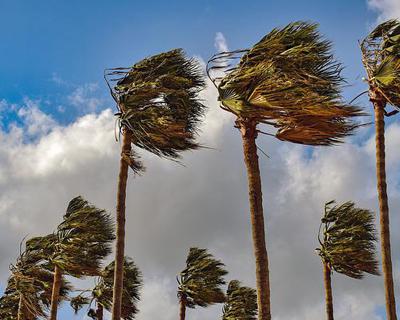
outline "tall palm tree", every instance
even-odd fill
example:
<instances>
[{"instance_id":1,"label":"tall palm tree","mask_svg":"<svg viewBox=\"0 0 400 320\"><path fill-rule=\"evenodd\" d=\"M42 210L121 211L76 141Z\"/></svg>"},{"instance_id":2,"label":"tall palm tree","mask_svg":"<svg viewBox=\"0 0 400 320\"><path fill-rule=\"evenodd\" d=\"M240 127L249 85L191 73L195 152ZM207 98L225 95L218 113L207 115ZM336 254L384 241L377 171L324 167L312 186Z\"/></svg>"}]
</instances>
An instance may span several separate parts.
<instances>
[{"instance_id":1,"label":"tall palm tree","mask_svg":"<svg viewBox=\"0 0 400 320\"><path fill-rule=\"evenodd\" d=\"M361 279L365 273L379 275L378 265L379 263L376 259L376 251L375 244L377 240L374 222L374 213L366 209L357 208L353 202L347 202L341 205L335 205L335 201L331 201L325 204L325 208L324 215L321 222L318 238L320 244L320 248L316 249L323 263L325 291L326 297L326 311L328 320L333 320L333 301L331 281L331 273L334 271L356 279Z\"/></svg>"},{"instance_id":2,"label":"tall palm tree","mask_svg":"<svg viewBox=\"0 0 400 320\"><path fill-rule=\"evenodd\" d=\"M111 252L111 242L115 239L114 232L114 227L111 217L105 210L99 209L89 203L79 196L74 198L70 201L65 214L63 222L59 224L55 233L42 237L38 237L28 240L26 243L27 251L40 256L42 259L47 261L48 267L54 270L54 276L51 300L50 320L56 320L62 276L65 274L79 278L85 276L95 276L100 274L100 268L102 260Z\"/></svg>"},{"instance_id":3,"label":"tall palm tree","mask_svg":"<svg viewBox=\"0 0 400 320\"><path fill-rule=\"evenodd\" d=\"M84 291L80 294L72 299L71 300L71 305L76 313L85 305L91 306L94 300L96 304L96 310L91 308L88 310L88 316L97 320L103 320L103 310L105 309L111 312L112 308L113 291L114 279L115 263L112 262L104 268L97 280L97 282L93 289L89 291L89 295L87 295L87 291ZM121 314L121 318L125 320L133 320L138 311L137 304L140 298L140 294L139 292L142 286L142 276L140 271L131 259L125 256L124 265L124 277L122 305Z\"/></svg>"},{"instance_id":4,"label":"tall palm tree","mask_svg":"<svg viewBox=\"0 0 400 320\"><path fill-rule=\"evenodd\" d=\"M238 280L231 280L228 286L226 297L226 301L223 308L223 313L222 320L257 320L257 294L255 289L243 286L241 284Z\"/></svg>"},{"instance_id":5,"label":"tall palm tree","mask_svg":"<svg viewBox=\"0 0 400 320\"><path fill-rule=\"evenodd\" d=\"M228 273L224 268L224 264L207 252L207 249L191 248L187 257L185 269L181 272L177 278L178 284L178 291L177 295L179 299L180 307L180 320L185 320L186 308L195 308L196 306L205 307L217 303L223 303L225 300L225 295L221 288L225 283L224 276Z\"/></svg>"},{"instance_id":6,"label":"tall palm tree","mask_svg":"<svg viewBox=\"0 0 400 320\"><path fill-rule=\"evenodd\" d=\"M145 59L128 68L119 68L106 71L106 80L113 76L114 88L109 84L110 90L119 110L118 114L121 131L123 135L118 184L117 191L117 234L115 264L115 279L112 320L120 320L123 286L123 265L125 242L125 212L126 188L129 165L135 173L142 171L143 167L133 150L133 145L146 150L161 157L178 160L180 151L195 149L199 147L195 140L196 133L200 118L204 114L205 107L198 98L198 94L205 86L204 78L199 65L194 59L188 59L180 48L171 51L159 54Z\"/></svg>"},{"instance_id":7,"label":"tall palm tree","mask_svg":"<svg viewBox=\"0 0 400 320\"><path fill-rule=\"evenodd\" d=\"M50 305L52 290L53 274L41 264L41 260L25 251L19 256L15 265L11 265L10 269L12 274L9 279L4 295L0 299L0 318L6 320L16 319L19 320L33 320L46 317L48 309ZM67 299L71 287L68 282L62 279L60 291L60 301Z\"/></svg>"},{"instance_id":8,"label":"tall palm tree","mask_svg":"<svg viewBox=\"0 0 400 320\"><path fill-rule=\"evenodd\" d=\"M377 187L379 200L380 216L380 231L383 275L384 275L387 320L397 320L392 267L390 237L389 210L387 193L385 159L385 122L384 117L393 115L398 113L400 106L400 20L390 20L377 26L361 43L362 58L367 74L367 80L369 87L369 96L374 108L375 120L376 160ZM388 104L396 108L394 111L388 112L385 109Z\"/></svg>"},{"instance_id":9,"label":"tall palm tree","mask_svg":"<svg viewBox=\"0 0 400 320\"><path fill-rule=\"evenodd\" d=\"M256 266L256 277L259 320L271 320L269 269L265 238L261 180L258 160L256 140L258 133L264 133L256 127L260 124L265 124L278 130L274 133L266 133L284 141L308 145L327 146L341 142L344 137L352 133L356 126L350 119L361 114L360 110L343 102L340 95L340 91L343 80L340 74L341 66L332 56L330 42L322 39L317 30L317 25L303 22L295 22L281 29L274 29L250 49L217 54L208 61L207 73L218 89L221 108L236 115L235 125L240 131L242 138L245 164L247 168L252 233ZM233 62L240 58L235 66ZM220 70L225 71L222 77Z\"/></svg>"}]
</instances>

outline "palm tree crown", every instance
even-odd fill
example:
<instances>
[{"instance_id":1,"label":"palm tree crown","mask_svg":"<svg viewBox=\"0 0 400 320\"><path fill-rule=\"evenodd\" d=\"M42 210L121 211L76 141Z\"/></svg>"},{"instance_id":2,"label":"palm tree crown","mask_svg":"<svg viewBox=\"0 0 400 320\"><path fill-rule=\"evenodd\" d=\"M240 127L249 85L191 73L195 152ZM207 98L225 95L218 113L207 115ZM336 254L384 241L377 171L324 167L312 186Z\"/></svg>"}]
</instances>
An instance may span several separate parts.
<instances>
[{"instance_id":1,"label":"palm tree crown","mask_svg":"<svg viewBox=\"0 0 400 320\"><path fill-rule=\"evenodd\" d=\"M367 72L369 85L379 92L380 96L388 103L397 108L400 108L400 20L389 20L377 26L361 43L361 47L363 58L363 62Z\"/></svg>"},{"instance_id":2,"label":"palm tree crown","mask_svg":"<svg viewBox=\"0 0 400 320\"><path fill-rule=\"evenodd\" d=\"M222 320L257 320L257 297L256 290L252 288L241 286L241 283L237 280L231 280L228 286L226 297L226 301L223 308L223 313Z\"/></svg>"},{"instance_id":3,"label":"palm tree crown","mask_svg":"<svg viewBox=\"0 0 400 320\"><path fill-rule=\"evenodd\" d=\"M113 261L102 270L101 274L97 279L97 283L90 293L90 297L85 297L84 292L71 300L71 305L76 312L81 309L85 305L90 304L94 301L110 312L112 308L115 262ZM124 274L123 291L121 315L122 319L127 320L133 320L138 311L137 304L140 298L140 290L142 286L142 276L140 271L133 261L129 257L125 257L124 266ZM91 308L87 314L95 319L96 311Z\"/></svg>"},{"instance_id":4,"label":"palm tree crown","mask_svg":"<svg viewBox=\"0 0 400 320\"><path fill-rule=\"evenodd\" d=\"M105 210L99 209L89 203L79 196L71 200L65 213L63 222L59 224L55 233L42 237L38 237L28 240L26 244L27 250L33 253L39 254L53 266L57 266L70 275L76 277L97 275L100 271L100 266L103 258L111 253L111 243L114 238L114 226L111 217Z\"/></svg>"},{"instance_id":5,"label":"palm tree crown","mask_svg":"<svg viewBox=\"0 0 400 320\"><path fill-rule=\"evenodd\" d=\"M378 264L375 255L376 251L375 244L377 240L374 224L374 213L368 210L357 208L353 202L347 202L339 206L335 204L334 200L325 204L325 213L323 218L321 219L322 233L319 237L320 246L317 250L323 262L328 264L330 268L349 277L358 279L362 278L364 273L379 275Z\"/></svg>"},{"instance_id":6,"label":"palm tree crown","mask_svg":"<svg viewBox=\"0 0 400 320\"><path fill-rule=\"evenodd\" d=\"M6 320L17 319L37 319L47 317L47 311L50 305L52 291L53 273L46 269L41 260L25 251L20 254L15 265L11 265L10 269L12 274L8 281L4 296L0 298L0 318ZM66 300L71 289L71 285L63 278L60 290L60 301Z\"/></svg>"},{"instance_id":7,"label":"palm tree crown","mask_svg":"<svg viewBox=\"0 0 400 320\"><path fill-rule=\"evenodd\" d=\"M304 22L294 22L281 29L274 29L249 50L240 50L232 52L224 52L216 55L210 59L207 69L208 73L218 90L222 108L236 115L239 121L269 124L277 129L275 136L280 140L309 145L329 145L340 142L342 138L351 133L356 126L350 119L361 114L360 110L343 102L340 95L340 86L343 80L340 74L342 68L340 64L334 60L331 50L331 43L321 38L317 30L317 25ZM225 70L225 76L213 76L213 71ZM227 61L235 61L240 58L239 64L235 65Z\"/></svg>"},{"instance_id":8,"label":"palm tree crown","mask_svg":"<svg viewBox=\"0 0 400 320\"><path fill-rule=\"evenodd\" d=\"M225 300L225 296L220 286L226 283L223 277L227 272L224 268L224 264L216 259L204 249L194 248L190 248L186 263L186 267L180 274L178 280L179 285L178 290L178 296L180 299L185 301L185 307L194 308L197 306L205 307L217 303L223 303Z\"/></svg>"},{"instance_id":9,"label":"palm tree crown","mask_svg":"<svg viewBox=\"0 0 400 320\"><path fill-rule=\"evenodd\" d=\"M129 68L110 69L106 71L106 79L114 77L111 81L116 82L115 86L110 89L119 109L120 125L131 131L133 136L132 143L137 146L160 156L174 159L179 158L179 152L190 149L195 149L200 146L195 141L195 135L200 117L204 114L205 107L198 98L198 94L205 86L204 78L199 65L194 59L186 58L182 49L177 49L162 53L143 60ZM141 169L135 166L135 160L131 154L133 169Z\"/></svg>"}]
</instances>

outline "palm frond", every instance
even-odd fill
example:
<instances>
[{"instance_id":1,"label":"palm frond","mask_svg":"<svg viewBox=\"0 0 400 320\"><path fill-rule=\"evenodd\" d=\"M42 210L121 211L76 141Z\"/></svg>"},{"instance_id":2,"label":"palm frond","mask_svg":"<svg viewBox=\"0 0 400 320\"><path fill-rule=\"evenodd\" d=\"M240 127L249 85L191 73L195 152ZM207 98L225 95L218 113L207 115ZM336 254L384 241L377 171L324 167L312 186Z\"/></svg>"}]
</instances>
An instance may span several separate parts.
<instances>
[{"instance_id":1,"label":"palm frond","mask_svg":"<svg viewBox=\"0 0 400 320\"><path fill-rule=\"evenodd\" d=\"M363 57L363 63L368 75L368 81L372 90L376 89L386 102L397 108L400 108L400 21L393 19L382 23L375 28L361 43L361 49Z\"/></svg>"},{"instance_id":2,"label":"palm frond","mask_svg":"<svg viewBox=\"0 0 400 320\"><path fill-rule=\"evenodd\" d=\"M357 126L352 119L363 114L359 108L345 103L340 96L341 86L344 81L341 75L342 65L334 59L331 50L331 43L320 36L316 24L301 22L294 22L281 29L274 29L250 49L223 53L215 56L209 61L207 69L210 77L217 87L222 108L234 114L242 121L271 124L277 129L277 138L287 141L310 145L329 145L341 142L345 136L350 135ZM239 62L235 65L224 61L237 61L238 55L242 55ZM225 72L225 76L221 77L221 70ZM215 70L216 76L212 76Z\"/></svg>"},{"instance_id":3,"label":"palm frond","mask_svg":"<svg viewBox=\"0 0 400 320\"><path fill-rule=\"evenodd\" d=\"M257 297L256 290L252 288L241 286L241 283L237 280L231 280L228 286L226 297L226 301L224 305L223 310L222 320L257 320Z\"/></svg>"},{"instance_id":4,"label":"palm frond","mask_svg":"<svg viewBox=\"0 0 400 320\"><path fill-rule=\"evenodd\" d=\"M377 239L374 222L374 213L366 209L357 208L353 202L347 202L341 205L335 205L334 200L326 204L324 217L320 220L323 227L321 240L321 246L318 250L321 259L329 265L335 271L356 279L362 278L364 273L379 275L378 262L376 258L376 243Z\"/></svg>"},{"instance_id":5,"label":"palm frond","mask_svg":"<svg viewBox=\"0 0 400 320\"><path fill-rule=\"evenodd\" d=\"M119 109L120 126L131 131L133 136L133 144L159 156L174 159L180 158L179 153L186 150L195 149L199 147L195 139L199 122L206 108L198 97L198 93L205 87L204 77L199 64L195 59L187 58L181 48L167 52L152 56L141 61L129 68L119 68L107 70L105 76L112 95L116 102Z\"/></svg>"},{"instance_id":6,"label":"palm frond","mask_svg":"<svg viewBox=\"0 0 400 320\"><path fill-rule=\"evenodd\" d=\"M196 306L206 307L216 303L223 303L225 300L225 295L221 288L225 283L224 277L227 273L222 262L216 259L204 249L194 248L190 248L186 263L186 267L179 275L178 297L181 299L184 297L187 307L192 308Z\"/></svg>"}]
</instances>

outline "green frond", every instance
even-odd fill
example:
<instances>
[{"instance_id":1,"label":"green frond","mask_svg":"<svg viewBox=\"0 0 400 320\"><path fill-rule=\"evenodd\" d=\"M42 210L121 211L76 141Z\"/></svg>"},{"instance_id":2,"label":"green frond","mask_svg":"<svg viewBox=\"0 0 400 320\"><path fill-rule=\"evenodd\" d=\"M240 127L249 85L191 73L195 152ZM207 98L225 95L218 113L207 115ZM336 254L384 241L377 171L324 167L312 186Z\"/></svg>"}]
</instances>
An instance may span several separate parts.
<instances>
[{"instance_id":1,"label":"green frond","mask_svg":"<svg viewBox=\"0 0 400 320\"><path fill-rule=\"evenodd\" d=\"M24 251L19 257L16 264L11 267L11 273L4 296L0 300L0 319L17 319L18 309L20 301L23 315L27 319L42 319L47 317L47 312L50 306L51 297L52 291L53 273L46 269L45 267L37 257L32 257L28 251ZM60 294L60 302L66 300L72 288L66 280L62 279Z\"/></svg>"},{"instance_id":2,"label":"green frond","mask_svg":"<svg viewBox=\"0 0 400 320\"><path fill-rule=\"evenodd\" d=\"M224 264L207 252L208 249L190 248L186 263L186 268L180 273L179 278L178 296L181 300L184 297L187 307L192 308L196 306L206 307L216 303L223 303L225 300L225 295L221 288L225 283L224 276L228 273L224 268Z\"/></svg>"},{"instance_id":3,"label":"green frond","mask_svg":"<svg viewBox=\"0 0 400 320\"><path fill-rule=\"evenodd\" d=\"M379 275L378 262L376 258L376 249L375 245L377 240L374 222L374 213L366 209L357 208L353 202L347 202L339 206L335 202L331 202L326 204L324 217L320 220L323 227L322 236L319 237L321 245L318 251L323 261L329 264L330 268L338 272L357 279L362 278L364 273Z\"/></svg>"},{"instance_id":4,"label":"green frond","mask_svg":"<svg viewBox=\"0 0 400 320\"><path fill-rule=\"evenodd\" d=\"M222 320L257 320L257 297L256 290L252 288L241 286L241 283L237 280L233 280L229 282L226 297L226 301L223 307L223 311Z\"/></svg>"},{"instance_id":5,"label":"green frond","mask_svg":"<svg viewBox=\"0 0 400 320\"><path fill-rule=\"evenodd\" d=\"M367 72L369 84L371 89L376 89L388 104L400 109L400 21L395 19L384 22L376 27L361 43L361 49L363 57L363 63Z\"/></svg>"},{"instance_id":6,"label":"green frond","mask_svg":"<svg viewBox=\"0 0 400 320\"><path fill-rule=\"evenodd\" d=\"M331 52L331 43L320 36L316 24L304 22L294 22L281 29L274 29L249 50L235 51L231 53L223 53L212 58L207 69L210 76L214 68L219 74L226 65L225 77L217 77L213 80L217 87L222 108L236 115L240 120L268 124L277 129L276 137L285 141L309 145L330 145L342 142L343 138L351 134L357 126L352 119L363 114L359 108L345 103L341 97L341 86L344 82L341 73L342 67L340 63L335 60ZM238 53L242 54L240 61L232 67L232 62L238 57Z\"/></svg>"},{"instance_id":7,"label":"green frond","mask_svg":"<svg viewBox=\"0 0 400 320\"><path fill-rule=\"evenodd\" d=\"M101 263L105 256L111 253L111 242L115 239L113 218L104 210L98 209L79 196L70 201L65 214L63 222L59 224L55 233L42 237L33 238L26 242L26 248L32 255L36 255L46 262L49 269L53 270L55 265L59 266L65 273L75 277L90 276L98 275L100 273Z\"/></svg>"},{"instance_id":8,"label":"green frond","mask_svg":"<svg viewBox=\"0 0 400 320\"><path fill-rule=\"evenodd\" d=\"M204 76L198 61L186 57L182 49L177 49L149 57L137 63L130 68L122 68L112 69L107 72L106 78L115 77L109 80L116 84L110 90L120 110L120 123L122 127L131 131L133 135L133 144L159 156L174 159L180 158L179 153L186 150L195 149L199 147L195 139L199 122L206 108L199 99L198 94L205 86Z\"/></svg>"},{"instance_id":9,"label":"green frond","mask_svg":"<svg viewBox=\"0 0 400 320\"><path fill-rule=\"evenodd\" d=\"M115 263L113 261L105 267L97 278L97 285L89 292L86 291L82 292L71 300L71 305L75 312L79 311L84 305L88 305L93 301L103 306L107 310L111 312L112 308L114 276ZM140 299L140 292L143 283L142 274L131 258L125 256L124 266L123 292L121 314L122 319L127 320L133 320L138 311L137 304Z\"/></svg>"}]
</instances>

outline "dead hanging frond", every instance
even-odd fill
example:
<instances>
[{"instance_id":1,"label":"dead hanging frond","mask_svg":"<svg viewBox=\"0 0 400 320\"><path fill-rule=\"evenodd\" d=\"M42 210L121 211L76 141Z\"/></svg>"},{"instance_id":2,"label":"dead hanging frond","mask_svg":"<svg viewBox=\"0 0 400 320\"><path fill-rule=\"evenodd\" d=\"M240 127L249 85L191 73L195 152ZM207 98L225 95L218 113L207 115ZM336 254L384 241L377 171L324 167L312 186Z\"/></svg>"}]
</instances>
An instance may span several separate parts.
<instances>
[{"instance_id":1,"label":"dead hanging frond","mask_svg":"<svg viewBox=\"0 0 400 320\"><path fill-rule=\"evenodd\" d=\"M355 279L361 279L365 273L379 275L378 262L376 258L376 245L377 239L374 221L374 213L366 209L357 208L353 202L347 202L341 205L336 205L334 201L330 201L325 206L324 216L321 220L321 225L318 237L321 246L316 250L323 261L329 265L331 269Z\"/></svg>"},{"instance_id":2,"label":"dead hanging frond","mask_svg":"<svg viewBox=\"0 0 400 320\"><path fill-rule=\"evenodd\" d=\"M128 68L118 68L106 70L105 77L112 96L116 102L119 109L117 115L119 119L119 125L132 133L133 139L133 144L158 156L173 159L178 159L182 151L199 148L199 144L195 140L199 123L205 111L205 107L197 95L205 86L204 76L198 62L192 58L187 58L181 49L176 49L147 58Z\"/></svg>"},{"instance_id":3,"label":"dead hanging frond","mask_svg":"<svg viewBox=\"0 0 400 320\"><path fill-rule=\"evenodd\" d=\"M207 69L209 77L217 87L222 108L242 119L271 125L277 129L277 137L282 140L309 145L328 145L341 142L344 137L352 133L357 126L352 119L363 114L360 108L345 103L340 94L344 80L341 75L342 65L334 59L331 50L331 43L320 36L316 24L304 22L294 22L281 29L274 29L249 50L242 50L219 54L209 60ZM306 118L319 121L315 122L303 120ZM232 61L236 63L224 64L224 61Z\"/></svg>"},{"instance_id":4,"label":"dead hanging frond","mask_svg":"<svg viewBox=\"0 0 400 320\"><path fill-rule=\"evenodd\" d=\"M383 97L387 103L400 110L400 20L393 19L385 22L377 26L360 44L363 59L363 63L367 73L369 85L371 90L377 90L381 97Z\"/></svg>"}]
</instances>

